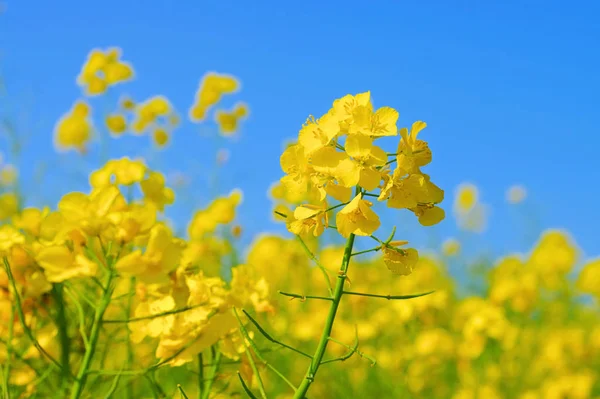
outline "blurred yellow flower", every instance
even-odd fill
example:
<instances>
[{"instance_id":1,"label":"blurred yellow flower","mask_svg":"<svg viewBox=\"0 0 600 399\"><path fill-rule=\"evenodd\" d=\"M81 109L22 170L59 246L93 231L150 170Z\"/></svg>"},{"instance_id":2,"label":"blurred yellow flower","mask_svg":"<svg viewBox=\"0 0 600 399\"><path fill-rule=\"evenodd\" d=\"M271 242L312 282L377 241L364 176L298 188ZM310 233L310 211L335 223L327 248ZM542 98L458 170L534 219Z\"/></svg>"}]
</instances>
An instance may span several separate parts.
<instances>
[{"instance_id":1,"label":"blurred yellow flower","mask_svg":"<svg viewBox=\"0 0 600 399\"><path fill-rule=\"evenodd\" d=\"M133 69L130 64L120 60L121 56L121 48L112 47L104 51L100 49L95 49L91 51L77 78L77 84L83 87L87 95L92 96L104 93L108 87L132 79L134 74Z\"/></svg>"},{"instance_id":2,"label":"blurred yellow flower","mask_svg":"<svg viewBox=\"0 0 600 399\"><path fill-rule=\"evenodd\" d=\"M460 243L457 239L453 238L447 238L442 244L442 253L446 256L454 256L458 255L461 249L461 247Z\"/></svg>"},{"instance_id":3,"label":"blurred yellow flower","mask_svg":"<svg viewBox=\"0 0 600 399\"><path fill-rule=\"evenodd\" d=\"M205 234L213 232L218 225L231 223L235 218L235 212L236 208L242 201L242 192L236 189L231 191L227 197L220 197L215 200L205 209L197 211L188 227L189 236L193 239L199 239L203 238Z\"/></svg>"},{"instance_id":4,"label":"blurred yellow flower","mask_svg":"<svg viewBox=\"0 0 600 399\"><path fill-rule=\"evenodd\" d=\"M110 132L117 136L122 134L126 131L127 127L127 123L124 115L120 114L111 114L106 117L105 122L107 127Z\"/></svg>"},{"instance_id":5,"label":"blurred yellow flower","mask_svg":"<svg viewBox=\"0 0 600 399\"><path fill-rule=\"evenodd\" d=\"M98 95L103 93L111 86L132 79L134 74L133 68L130 64L120 60L121 54L121 49L112 47L104 51L100 49L95 49L90 52L86 61L77 79L77 83L84 88L86 94L90 96Z\"/></svg>"},{"instance_id":6,"label":"blurred yellow flower","mask_svg":"<svg viewBox=\"0 0 600 399\"><path fill-rule=\"evenodd\" d=\"M18 212L19 203L19 199L16 193L8 192L9 193L0 194L0 221L2 221L10 218Z\"/></svg>"},{"instance_id":7,"label":"blurred yellow flower","mask_svg":"<svg viewBox=\"0 0 600 399\"><path fill-rule=\"evenodd\" d=\"M596 259L589 262L584 265L578 277L576 284L577 289L584 293L591 294L600 300L600 259Z\"/></svg>"},{"instance_id":8,"label":"blurred yellow flower","mask_svg":"<svg viewBox=\"0 0 600 399\"><path fill-rule=\"evenodd\" d=\"M160 148L164 147L169 141L169 135L167 131L163 128L158 128L154 130L153 135L153 140L156 145Z\"/></svg>"},{"instance_id":9,"label":"blurred yellow flower","mask_svg":"<svg viewBox=\"0 0 600 399\"><path fill-rule=\"evenodd\" d=\"M509 188L506 193L506 200L511 204L517 204L524 201L525 200L527 196L527 192L525 187L521 185L514 185Z\"/></svg>"},{"instance_id":10,"label":"blurred yellow flower","mask_svg":"<svg viewBox=\"0 0 600 399\"><path fill-rule=\"evenodd\" d=\"M0 186L5 185L10 185L15 183L18 177L18 170L14 165L10 164L6 164L0 168Z\"/></svg>"},{"instance_id":11,"label":"blurred yellow flower","mask_svg":"<svg viewBox=\"0 0 600 399\"><path fill-rule=\"evenodd\" d=\"M457 187L455 195L454 208L455 212L459 214L464 214L469 212L475 207L479 200L479 192L476 186L470 183L462 183Z\"/></svg>"},{"instance_id":12,"label":"blurred yellow flower","mask_svg":"<svg viewBox=\"0 0 600 399\"><path fill-rule=\"evenodd\" d=\"M194 122L200 122L206 119L206 114L209 108L217 104L221 99L223 95L234 93L238 90L240 85L238 80L234 77L230 75L209 72L203 77L197 90L194 104L191 107L189 111L189 118Z\"/></svg>"},{"instance_id":13,"label":"blurred yellow flower","mask_svg":"<svg viewBox=\"0 0 600 399\"><path fill-rule=\"evenodd\" d=\"M85 152L85 147L91 138L92 134L92 126L89 118L90 108L84 101L77 101L73 106L70 111L61 118L56 125L54 135L54 139L55 147L60 150L76 149L80 152Z\"/></svg>"},{"instance_id":14,"label":"blurred yellow flower","mask_svg":"<svg viewBox=\"0 0 600 399\"><path fill-rule=\"evenodd\" d=\"M240 120L246 119L249 112L248 107L245 103L237 103L231 111L219 110L215 111L215 120L219 127L220 133L224 136L230 136L237 131Z\"/></svg>"}]
</instances>

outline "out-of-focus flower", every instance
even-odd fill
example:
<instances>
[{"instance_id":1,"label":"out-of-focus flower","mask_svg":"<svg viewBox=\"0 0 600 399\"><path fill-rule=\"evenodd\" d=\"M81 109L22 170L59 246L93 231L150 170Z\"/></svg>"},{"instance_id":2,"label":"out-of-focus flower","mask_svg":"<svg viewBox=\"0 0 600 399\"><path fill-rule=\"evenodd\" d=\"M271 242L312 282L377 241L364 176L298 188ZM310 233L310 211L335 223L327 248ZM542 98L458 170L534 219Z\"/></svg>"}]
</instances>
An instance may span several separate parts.
<instances>
[{"instance_id":1,"label":"out-of-focus flower","mask_svg":"<svg viewBox=\"0 0 600 399\"><path fill-rule=\"evenodd\" d=\"M80 152L85 152L87 144L91 138L92 134L92 126L89 118L90 114L90 107L84 101L77 101L68 113L63 116L58 122L55 128L54 137L55 147L60 150L76 149Z\"/></svg>"},{"instance_id":2,"label":"out-of-focus flower","mask_svg":"<svg viewBox=\"0 0 600 399\"><path fill-rule=\"evenodd\" d=\"M514 185L509 188L506 193L506 199L508 203L513 204L517 204L522 202L526 199L527 195L527 191L525 187L521 185Z\"/></svg>"},{"instance_id":3,"label":"out-of-focus flower","mask_svg":"<svg viewBox=\"0 0 600 399\"><path fill-rule=\"evenodd\" d=\"M105 50L95 49L91 51L77 79L77 83L84 88L86 95L93 96L103 94L109 87L132 79L134 75L133 67L128 63L120 60L121 54L121 49L113 47Z\"/></svg>"},{"instance_id":4,"label":"out-of-focus flower","mask_svg":"<svg viewBox=\"0 0 600 399\"><path fill-rule=\"evenodd\" d=\"M461 249L461 247L460 243L457 239L453 238L447 238L442 244L442 251L445 256L454 256L458 255Z\"/></svg>"}]
</instances>

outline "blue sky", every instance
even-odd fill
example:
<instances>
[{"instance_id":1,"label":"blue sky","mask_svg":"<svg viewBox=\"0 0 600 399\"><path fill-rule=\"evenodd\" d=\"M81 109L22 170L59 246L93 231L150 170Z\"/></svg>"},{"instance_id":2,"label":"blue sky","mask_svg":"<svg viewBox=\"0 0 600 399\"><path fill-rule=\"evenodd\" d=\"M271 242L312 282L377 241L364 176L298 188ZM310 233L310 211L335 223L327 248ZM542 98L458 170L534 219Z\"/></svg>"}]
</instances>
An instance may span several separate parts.
<instances>
[{"instance_id":1,"label":"blue sky","mask_svg":"<svg viewBox=\"0 0 600 399\"><path fill-rule=\"evenodd\" d=\"M231 159L218 184L222 193L239 186L245 193L240 219L246 230L246 240L261 230L282 231L270 221L271 204L265 194L271 183L280 177L279 158L284 141L294 137L308 115L325 113L335 97L370 90L376 106L389 105L399 110L402 127L422 119L429 124L422 137L429 141L435 158L426 171L447 193L446 210L450 210L454 188L463 180L475 183L492 210L487 233L471 240L476 247L492 248L495 253L529 249L541 228L558 227L568 229L588 256L599 256L597 227L600 221L598 161L600 92L599 3L591 1L417 2L270 2L198 1L100 2L8 0L6 12L0 16L0 65L10 95L0 112L15 118L19 131L31 134L21 165L24 177L30 179L37 164L46 164L48 174L42 183L28 186L54 204L65 190L85 190L85 178L65 179L64 175L90 170L89 164L73 154L59 158L52 151L52 132L55 121L82 95L74 80L90 48L120 46L137 71L137 80L116 89L140 99L164 93L185 116L201 77L207 71L230 73L242 79L243 91L225 102L227 106L240 99L250 104L251 114L238 141L230 144ZM195 174L203 174L212 160L215 143L200 136L195 125L186 124L175 133L172 146L153 163L165 171L193 169ZM504 204L504 191L515 182L525 185L530 193L526 204L516 209ZM387 222L403 223L402 233L422 246L431 243L413 221L393 214ZM111 141L114 156L132 155L146 139ZM211 194L197 188L198 202L185 204L170 215L181 221L194 207L202 205ZM437 239L458 234L451 216L432 232ZM118 95L93 102L108 111ZM6 141L0 141L0 151L7 154ZM526 219L536 220L525 232Z\"/></svg>"}]
</instances>

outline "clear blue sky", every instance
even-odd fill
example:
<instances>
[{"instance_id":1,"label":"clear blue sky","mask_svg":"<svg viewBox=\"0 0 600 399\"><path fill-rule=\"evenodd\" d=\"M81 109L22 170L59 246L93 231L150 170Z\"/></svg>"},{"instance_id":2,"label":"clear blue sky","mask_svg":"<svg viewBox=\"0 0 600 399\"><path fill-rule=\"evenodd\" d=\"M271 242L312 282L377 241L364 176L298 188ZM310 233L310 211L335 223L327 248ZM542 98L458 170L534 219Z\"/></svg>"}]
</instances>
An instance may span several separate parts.
<instances>
[{"instance_id":1,"label":"clear blue sky","mask_svg":"<svg viewBox=\"0 0 600 399\"><path fill-rule=\"evenodd\" d=\"M265 193L269 185L280 177L279 156L284 140L295 136L307 115L324 113L333 99L346 94L371 90L375 106L388 105L400 110L400 124L406 126L419 119L429 123L424 135L433 149L434 161L426 170L447 193L446 210L450 209L454 186L465 180L479 185L484 199L492 208L489 231L480 239L499 251L527 249L532 243L532 236L523 236L516 214L535 215L538 227L562 227L571 231L587 255L600 255L598 228L600 221L600 163L598 159L600 103L600 23L600 3L592 1L453 1L410 2L264 1L101 1L97 2L8 0L6 13L0 16L0 63L10 91L10 112L19 117L19 126L33 134L24 161L24 176L31 176L33 163L51 161L53 124L81 94L74 80L90 48L118 45L137 70L137 80L121 88L139 99L155 94L165 94L185 115L202 74L211 70L234 74L243 81L243 91L230 101L243 100L249 103L252 113L238 142L231 145L232 158L221 184L223 192L238 185L246 192L241 218L249 237L258 230L281 230L269 221L270 205ZM176 132L173 144L159 163L168 171L206 163L214 144L199 137L197 129L188 123ZM513 183L523 183L529 190L528 204L519 211L504 205L504 190ZM67 184L58 187L56 176L37 188L46 190L54 203ZM435 230L438 237L456 234L451 217ZM131 148L123 143L114 155L127 154ZM69 189L85 189L83 181L73 181ZM75 155L64 158L85 168Z\"/></svg>"}]
</instances>

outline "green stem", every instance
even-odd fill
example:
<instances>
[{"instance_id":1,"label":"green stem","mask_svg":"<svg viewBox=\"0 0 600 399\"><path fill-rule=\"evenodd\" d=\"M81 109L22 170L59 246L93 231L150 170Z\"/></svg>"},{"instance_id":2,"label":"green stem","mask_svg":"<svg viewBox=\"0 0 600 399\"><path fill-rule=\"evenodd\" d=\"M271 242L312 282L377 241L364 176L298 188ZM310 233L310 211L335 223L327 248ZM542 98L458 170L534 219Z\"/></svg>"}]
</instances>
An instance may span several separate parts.
<instances>
[{"instance_id":1,"label":"green stem","mask_svg":"<svg viewBox=\"0 0 600 399\"><path fill-rule=\"evenodd\" d=\"M107 308L111 300L112 293L114 289L113 282L114 275L110 273L107 279L106 287L99 305L95 312L92 326L89 338L89 346L86 351L80 366L79 371L73 384L70 399L77 399L80 397L85 386L88 374L88 370L92 362L96 347L99 339L102 323L102 319Z\"/></svg>"},{"instance_id":2,"label":"green stem","mask_svg":"<svg viewBox=\"0 0 600 399\"><path fill-rule=\"evenodd\" d=\"M346 279L346 275L350 262L355 236L353 233L348 238L344 251L340 273L333 294L333 298L321 337L314 355L303 380L293 398L296 399L303 399L310 387L322 362L330 337L333 326L340 302L344 292L344 286Z\"/></svg>"},{"instance_id":3,"label":"green stem","mask_svg":"<svg viewBox=\"0 0 600 399\"><path fill-rule=\"evenodd\" d=\"M211 377L208 380L206 384L202 399L208 399L210 395L210 392L212 388L212 385L217 376L217 372L220 365L221 353L215 346L211 347L212 357L212 362L214 365L212 369Z\"/></svg>"},{"instance_id":4,"label":"green stem","mask_svg":"<svg viewBox=\"0 0 600 399\"><path fill-rule=\"evenodd\" d=\"M197 394L198 399L202 399L203 395L204 379L204 374L203 357L202 353L199 353L197 357L198 369L198 396Z\"/></svg>"},{"instance_id":5,"label":"green stem","mask_svg":"<svg viewBox=\"0 0 600 399\"><path fill-rule=\"evenodd\" d=\"M27 325L18 288L14 279L10 265L6 257L4 257L3 261L8 278L12 289L17 312L21 325L25 333L36 349L55 365L62 370L62 367L60 363L42 347L33 334L29 326Z\"/></svg>"},{"instance_id":6,"label":"green stem","mask_svg":"<svg viewBox=\"0 0 600 399\"><path fill-rule=\"evenodd\" d=\"M63 285L60 283L55 283L52 288L52 295L56 304L57 310L56 323L58 330L59 339L61 350L60 362L62 367L63 378L63 382L70 377L70 338L68 334L68 325L65 308L65 304L63 292Z\"/></svg>"},{"instance_id":7,"label":"green stem","mask_svg":"<svg viewBox=\"0 0 600 399\"><path fill-rule=\"evenodd\" d=\"M10 399L10 372L12 353L12 344L14 333L14 322L15 310L14 305L11 308L9 323L8 339L6 343L6 362L4 372L4 377L5 395L6 399Z\"/></svg>"},{"instance_id":8,"label":"green stem","mask_svg":"<svg viewBox=\"0 0 600 399\"><path fill-rule=\"evenodd\" d=\"M316 299L330 301L334 299L330 297L317 296L309 295L301 295L293 293L289 293L281 291L278 291L278 293L284 296L290 297L292 299L298 299L302 302L303 302L307 299Z\"/></svg>"},{"instance_id":9,"label":"green stem","mask_svg":"<svg viewBox=\"0 0 600 399\"><path fill-rule=\"evenodd\" d=\"M133 346L131 340L131 331L128 324L126 327L127 351L127 364L126 368L129 369L133 367L134 359L134 353ZM129 295L126 306L126 317L130 319L133 302L133 295ZM127 399L134 399L134 381L129 381L127 385ZM136 277L130 277L129 293L135 292L136 282ZM129 191L129 196L132 197L131 190L131 185Z\"/></svg>"}]
</instances>

